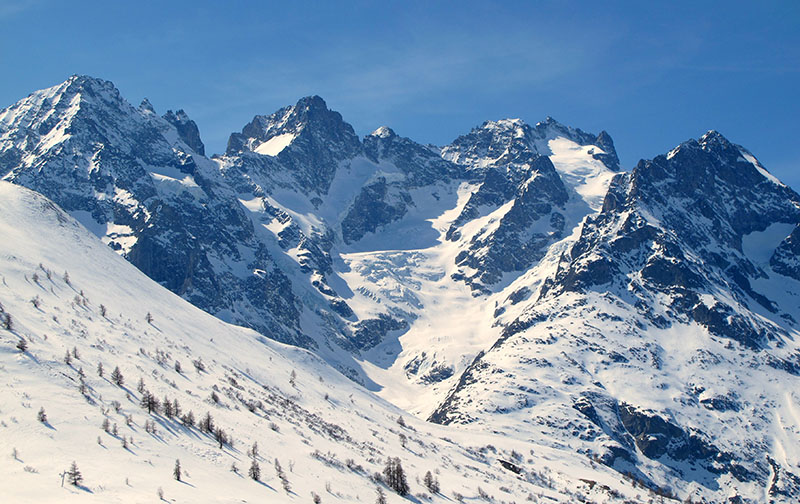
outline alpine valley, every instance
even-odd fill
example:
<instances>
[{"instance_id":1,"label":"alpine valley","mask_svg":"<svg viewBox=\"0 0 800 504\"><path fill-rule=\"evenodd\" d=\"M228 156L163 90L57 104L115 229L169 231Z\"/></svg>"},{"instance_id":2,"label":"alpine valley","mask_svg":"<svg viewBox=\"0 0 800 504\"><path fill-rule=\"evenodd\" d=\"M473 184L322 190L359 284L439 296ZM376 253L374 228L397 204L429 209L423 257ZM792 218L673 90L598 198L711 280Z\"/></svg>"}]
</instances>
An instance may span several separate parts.
<instances>
[{"instance_id":1,"label":"alpine valley","mask_svg":"<svg viewBox=\"0 0 800 504\"><path fill-rule=\"evenodd\" d=\"M609 133L591 134L548 118L532 126L518 119L487 121L444 147L421 145L384 126L363 138L317 95L267 115L257 115L229 139L225 153L207 157L198 127L181 109L160 115L146 99L135 108L107 80L75 76L0 110L0 373L3 383L0 413L4 502L139 502L158 499L179 502L374 502L381 493L390 502L631 502L788 503L800 500L800 195L770 174L749 151L712 130L624 172ZM73 460L84 478L75 486L63 481ZM401 464L410 488L398 492L397 469Z\"/></svg>"}]
</instances>

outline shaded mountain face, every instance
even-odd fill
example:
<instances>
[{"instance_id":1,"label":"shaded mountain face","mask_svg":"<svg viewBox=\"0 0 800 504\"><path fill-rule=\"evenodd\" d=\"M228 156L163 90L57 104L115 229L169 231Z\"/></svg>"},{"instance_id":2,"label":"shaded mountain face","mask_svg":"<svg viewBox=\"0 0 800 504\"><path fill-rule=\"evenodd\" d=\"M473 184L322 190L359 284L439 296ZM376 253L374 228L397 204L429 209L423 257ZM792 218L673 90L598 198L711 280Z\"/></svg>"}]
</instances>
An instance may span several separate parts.
<instances>
[{"instance_id":1,"label":"shaded mountain face","mask_svg":"<svg viewBox=\"0 0 800 504\"><path fill-rule=\"evenodd\" d=\"M207 311L250 326L283 341L308 345L311 340L300 332L299 321L301 306L289 287L289 279L277 267L263 243L256 238L252 224L230 188L224 184L215 165L201 155L202 145L193 122L181 111L159 117L146 100L137 110L122 98L111 82L75 75L61 85L38 92L0 112L0 151L5 179L41 192L71 213L110 246L159 283Z\"/></svg>"},{"instance_id":2,"label":"shaded mountain face","mask_svg":"<svg viewBox=\"0 0 800 504\"><path fill-rule=\"evenodd\" d=\"M486 122L443 148L421 145L384 126L363 138L319 97L307 97L270 115L258 115L230 139L225 153L208 159L196 125L182 110L159 117L147 101L135 109L106 81L76 76L58 86L38 92L0 112L0 165L3 178L46 194L147 275L205 311L274 339L312 349L344 374L411 412L441 424L472 424L591 457L656 489L672 488L682 497L772 496L777 502L796 494L800 417L800 357L797 321L800 316L800 196L770 175L751 153L713 131L622 173L611 136L584 132L549 119L531 126L515 118Z\"/></svg>"}]
</instances>

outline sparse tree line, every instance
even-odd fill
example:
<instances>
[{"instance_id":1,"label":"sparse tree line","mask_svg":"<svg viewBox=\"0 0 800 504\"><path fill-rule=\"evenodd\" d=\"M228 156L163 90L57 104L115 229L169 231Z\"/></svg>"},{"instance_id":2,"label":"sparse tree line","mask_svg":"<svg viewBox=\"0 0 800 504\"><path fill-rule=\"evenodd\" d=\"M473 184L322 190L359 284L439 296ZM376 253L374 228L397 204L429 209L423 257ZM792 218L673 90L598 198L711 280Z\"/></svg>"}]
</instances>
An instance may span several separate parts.
<instances>
[{"instance_id":1,"label":"sparse tree line","mask_svg":"<svg viewBox=\"0 0 800 504\"><path fill-rule=\"evenodd\" d=\"M140 394L139 405L151 415L163 414L166 419L177 419L188 428L194 428L213 437L221 449L225 446L233 447L233 438L217 424L209 411L197 421L192 410L184 412L177 398L172 399L166 396L160 399L146 388L144 380L140 378L136 388ZM384 485L403 497L411 491L399 457L388 457L382 473L376 473L371 477L377 484L378 502L386 502L380 483ZM246 451L250 461L248 477L259 482L262 476L258 446L257 441ZM286 493L292 492L288 477L278 458L274 458L273 464L276 475ZM81 485L83 477L75 461L63 474L71 485ZM428 470L423 479L424 486L432 493L440 493L439 481ZM13 331L13 320L0 303L0 327ZM65 364L72 367L75 361L82 359L75 345L71 350L66 351L63 358ZM109 374L110 382L119 387L124 385L125 379L118 365ZM119 438L119 428L106 417L100 426L104 432ZM176 459L172 474L175 480L180 481L185 472L180 461ZM201 357L191 361L198 373L206 372L206 366ZM144 425L146 432L155 435L157 431L155 421L148 419ZM74 304L88 306L88 299L81 290ZM82 367L78 369L82 392L86 395L85 374ZM46 424L49 420L43 406L37 414L38 421ZM169 358L169 354L158 350L158 364L164 365ZM99 361L96 370L98 377L105 378L106 372L103 363ZM22 352L27 352L27 341L22 337L16 347ZM289 379L290 386L296 387L297 373L292 369ZM311 491L313 503L321 503L321 496ZM101 316L106 317L108 309L102 303L99 307ZM153 324L153 315L148 311L144 320L149 324ZM117 413L121 413L121 404L113 400L112 405ZM38 309L41 305L41 301L37 296L30 301ZM122 444L125 449L133 440L122 436ZM182 373L181 363L176 360L174 366L175 372ZM213 403L219 403L219 396L213 391L210 398ZM133 422L132 415L125 415L125 422L129 427ZM66 285L71 285L69 274L65 272L63 278ZM406 423L400 416L396 422L405 429ZM230 469L238 475L238 468L234 462ZM400 433L401 443L405 447L406 436ZM38 284L41 280L35 273L32 280ZM278 426L272 421L269 426L277 432ZM348 467L356 463L348 459ZM159 489L159 496L163 499L163 490ZM49 280L52 274L48 271L46 275ZM98 435L98 443L102 445L102 440Z\"/></svg>"}]
</instances>

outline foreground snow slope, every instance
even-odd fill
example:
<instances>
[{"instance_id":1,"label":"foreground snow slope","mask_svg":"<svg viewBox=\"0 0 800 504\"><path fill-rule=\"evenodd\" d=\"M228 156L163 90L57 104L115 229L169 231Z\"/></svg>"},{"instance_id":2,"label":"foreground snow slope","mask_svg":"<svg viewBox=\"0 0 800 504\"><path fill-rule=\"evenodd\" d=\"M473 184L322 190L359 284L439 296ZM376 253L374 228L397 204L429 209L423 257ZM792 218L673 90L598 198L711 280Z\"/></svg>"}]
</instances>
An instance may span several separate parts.
<instances>
[{"instance_id":1,"label":"foreground snow slope","mask_svg":"<svg viewBox=\"0 0 800 504\"><path fill-rule=\"evenodd\" d=\"M573 502L586 496L597 502L620 502L638 493L614 472L579 455L464 426L448 427L423 423L354 384L307 351L271 341L250 330L225 324L162 288L108 248L49 200L22 187L0 182L0 299L4 314L11 317L11 330L0 330L0 450L5 483L0 486L1 502L155 502L160 487L166 500L177 502L310 502L314 491L325 502L374 501L377 484L370 476L383 469L387 457L399 457L408 476L414 501L450 502L460 494L469 502L483 492L501 501ZM159 400L179 401L183 415L191 410L198 421L208 413L234 442L221 448L213 436L167 416L162 408L150 414L140 406L139 380ZM74 460L84 476L83 486L61 485L61 475ZM258 441L261 483L246 477L251 463L247 450ZM429 495L420 481L429 469L440 481L442 494ZM275 471L278 460L291 488L286 492ZM112 382L111 373L118 366L125 380L120 387ZM180 483L171 476L177 458L183 471ZM498 461L511 461L521 474L507 470ZM29 344L26 353L15 348L21 340ZM387 488L389 503L402 500ZM36 420L41 407L48 421ZM67 351L73 355L69 364L64 361ZM101 427L107 418L110 433Z\"/></svg>"}]
</instances>

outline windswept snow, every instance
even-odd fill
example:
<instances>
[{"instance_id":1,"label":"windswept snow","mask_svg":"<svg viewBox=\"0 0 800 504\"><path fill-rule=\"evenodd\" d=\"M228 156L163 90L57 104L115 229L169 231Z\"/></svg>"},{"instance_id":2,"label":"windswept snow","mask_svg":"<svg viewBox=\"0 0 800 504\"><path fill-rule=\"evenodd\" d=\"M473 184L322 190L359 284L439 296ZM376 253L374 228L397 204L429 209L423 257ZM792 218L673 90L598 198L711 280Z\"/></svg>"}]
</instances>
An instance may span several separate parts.
<instances>
[{"instance_id":1,"label":"windswept snow","mask_svg":"<svg viewBox=\"0 0 800 504\"><path fill-rule=\"evenodd\" d=\"M741 149L741 154L745 160L753 165L759 173L776 185L783 186L784 184L776 177L763 168L756 158L751 154Z\"/></svg>"},{"instance_id":2,"label":"windswept snow","mask_svg":"<svg viewBox=\"0 0 800 504\"><path fill-rule=\"evenodd\" d=\"M283 150L290 145L292 141L296 138L296 134L290 133L283 133L275 136L260 144L253 149L256 153L272 156L276 156Z\"/></svg>"},{"instance_id":3,"label":"windswept snow","mask_svg":"<svg viewBox=\"0 0 800 504\"><path fill-rule=\"evenodd\" d=\"M770 226L762 232L755 232L744 236L742 240L742 249L746 256L758 265L762 267L768 265L770 259L778 246L795 228L795 224L775 223Z\"/></svg>"},{"instance_id":4,"label":"windswept snow","mask_svg":"<svg viewBox=\"0 0 800 504\"><path fill-rule=\"evenodd\" d=\"M566 185L573 188L595 212L602 207L603 200L606 194L611 180L617 173L611 170L600 161L593 158L591 154L602 154L603 150L595 146L582 146L571 140L564 137L559 137L549 141L548 146L552 153L550 158Z\"/></svg>"}]
</instances>

